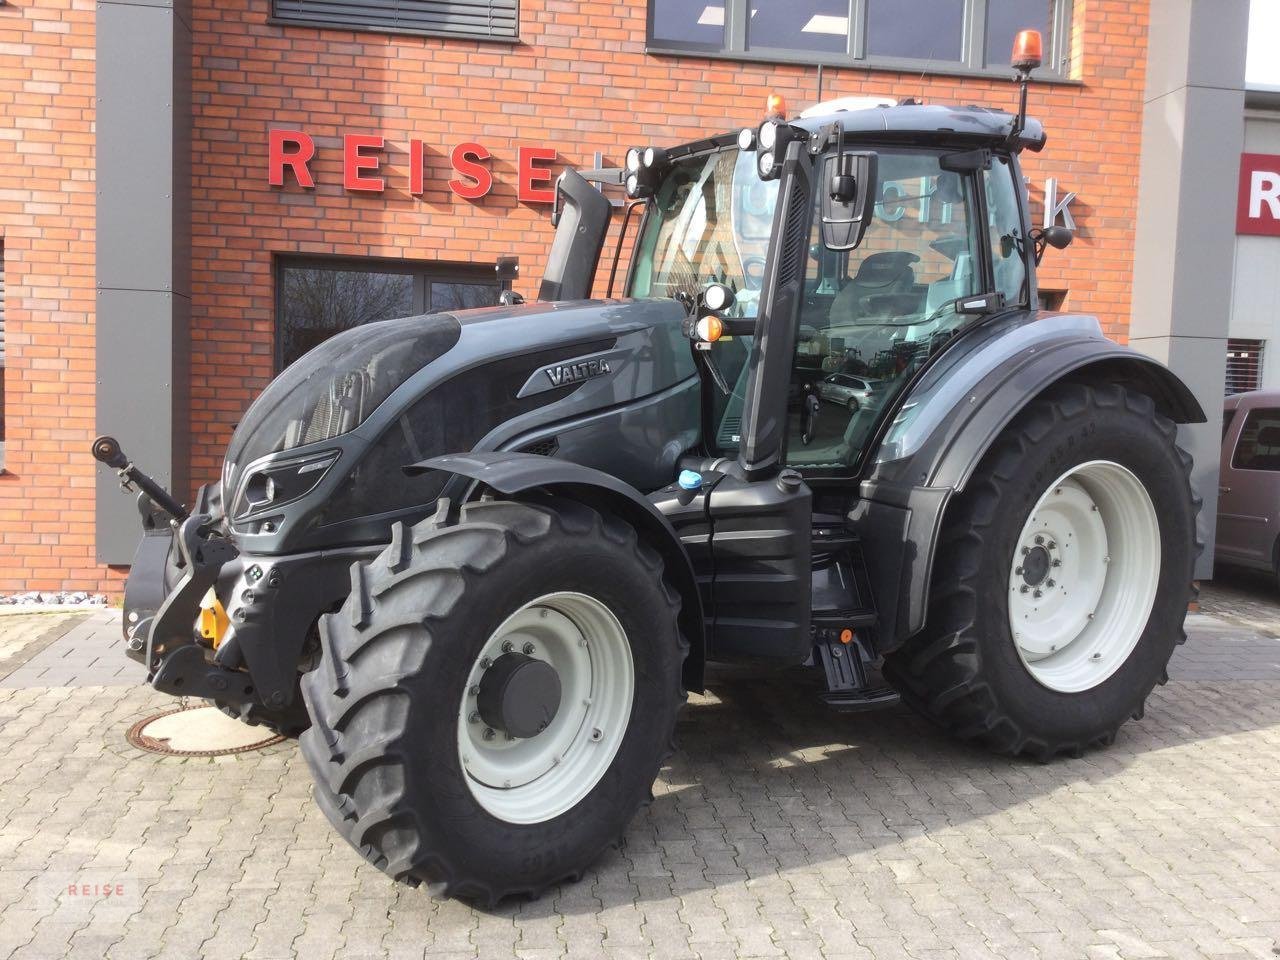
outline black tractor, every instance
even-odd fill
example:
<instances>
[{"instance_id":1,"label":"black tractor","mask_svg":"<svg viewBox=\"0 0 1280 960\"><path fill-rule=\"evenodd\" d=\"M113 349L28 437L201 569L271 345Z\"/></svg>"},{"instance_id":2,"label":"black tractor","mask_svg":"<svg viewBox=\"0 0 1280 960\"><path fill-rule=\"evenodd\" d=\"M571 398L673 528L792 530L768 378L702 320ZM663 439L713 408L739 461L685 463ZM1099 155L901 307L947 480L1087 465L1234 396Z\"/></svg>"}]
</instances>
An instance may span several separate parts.
<instances>
[{"instance_id":1,"label":"black tractor","mask_svg":"<svg viewBox=\"0 0 1280 960\"><path fill-rule=\"evenodd\" d=\"M1071 241L1064 228L1032 228L1018 156L1046 143L1041 124L1024 116L1029 57L1021 59L1022 110L834 101L790 119L777 101L762 125L682 145L630 150L623 171L566 172L557 185L556 232L539 301L378 322L334 336L286 369L249 408L230 441L220 482L203 487L190 511L134 467L112 438L95 440L94 455L138 486L144 532L125 592L126 643L160 691L210 699L245 719L297 733L315 779L315 798L335 827L370 861L395 878L486 903L574 878L625 832L672 749L677 712L711 660L811 668L833 710L860 710L902 700L959 738L1042 760L1109 743L1160 681L1183 628L1197 551L1195 498L1175 425L1205 420L1189 389L1160 364L1105 339L1094 317L1040 310L1035 269L1045 249ZM620 297L589 300L613 208L604 181L627 192L621 231L637 224Z\"/></svg>"}]
</instances>

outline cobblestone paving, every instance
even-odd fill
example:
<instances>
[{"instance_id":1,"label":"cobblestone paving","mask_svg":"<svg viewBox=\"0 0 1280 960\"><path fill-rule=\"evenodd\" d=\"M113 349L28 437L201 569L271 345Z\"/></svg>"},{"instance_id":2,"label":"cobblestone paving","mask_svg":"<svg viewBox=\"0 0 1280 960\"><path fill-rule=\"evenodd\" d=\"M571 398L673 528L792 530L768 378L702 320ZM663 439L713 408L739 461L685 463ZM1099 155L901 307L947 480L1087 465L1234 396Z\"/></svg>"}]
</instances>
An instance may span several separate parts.
<instances>
[{"instance_id":1,"label":"cobblestone paving","mask_svg":"<svg viewBox=\"0 0 1280 960\"><path fill-rule=\"evenodd\" d=\"M1280 674L1275 635L1211 613L1190 619L1191 640L1176 657L1172 682L1155 693L1141 722L1127 724L1113 748L1046 765L995 758L950 742L903 710L844 717L824 712L796 683L725 677L689 705L680 724L681 748L655 787L655 802L631 827L623 849L607 854L580 883L486 912L396 886L346 847L311 804L306 768L292 743L220 761L157 758L128 747L123 734L132 720L173 704L147 688L91 685L0 689L0 958L292 957L587 958L1029 958L1276 957L1280 939ZM1280 628L1280 608L1260 587L1242 586L1272 627Z\"/></svg>"}]
</instances>

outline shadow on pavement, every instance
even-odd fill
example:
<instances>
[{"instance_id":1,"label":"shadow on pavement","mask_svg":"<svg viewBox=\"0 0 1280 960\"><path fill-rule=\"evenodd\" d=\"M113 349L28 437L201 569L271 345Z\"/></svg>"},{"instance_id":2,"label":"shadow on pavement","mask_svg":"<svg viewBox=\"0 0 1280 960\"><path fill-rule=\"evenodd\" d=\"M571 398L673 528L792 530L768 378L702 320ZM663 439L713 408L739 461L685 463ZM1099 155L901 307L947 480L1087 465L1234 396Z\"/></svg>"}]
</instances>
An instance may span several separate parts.
<instances>
[{"instance_id":1,"label":"shadow on pavement","mask_svg":"<svg viewBox=\"0 0 1280 960\"><path fill-rule=\"evenodd\" d=\"M709 678L709 698L692 698L677 727L678 746L652 804L633 823L620 850L607 852L579 883L548 891L539 901L506 901L488 913L501 917L591 913L617 905L665 898L766 877L794 868L842 866L846 858L899 845L930 832L947 830L1036 801L1064 788L1105 790L1106 782L1148 754L1280 724L1276 686L1262 683L1171 683L1152 694L1144 721L1126 723L1112 748L1091 751L1079 760L1061 758L1048 764L996 756L951 739L903 706L861 715L828 712L801 680L786 676Z\"/></svg>"}]
</instances>

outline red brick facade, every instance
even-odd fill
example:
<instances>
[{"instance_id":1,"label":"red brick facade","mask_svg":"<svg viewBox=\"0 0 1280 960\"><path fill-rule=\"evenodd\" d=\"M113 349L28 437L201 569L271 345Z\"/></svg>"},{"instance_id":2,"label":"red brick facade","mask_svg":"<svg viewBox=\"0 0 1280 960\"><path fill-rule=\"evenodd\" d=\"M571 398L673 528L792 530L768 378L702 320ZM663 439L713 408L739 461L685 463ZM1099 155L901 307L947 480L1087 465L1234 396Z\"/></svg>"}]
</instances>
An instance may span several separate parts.
<instances>
[{"instance_id":1,"label":"red brick facade","mask_svg":"<svg viewBox=\"0 0 1280 960\"><path fill-rule=\"evenodd\" d=\"M630 145L674 142L758 122L768 92L782 92L794 110L815 99L814 69L645 54L645 1L521 0L520 43L507 45L269 25L267 0L195 0L193 83L192 481L214 479L234 423L273 373L275 298L272 257L279 254L319 254L489 264L502 253L520 255L523 293L533 295L551 234L545 205L518 202L516 160L520 145L554 145L562 163L589 165L596 150L616 164ZM0 110L17 121L0 128L0 169L24 171L0 184L0 222L8 283L8 472L0 478L0 590L113 587L119 574L93 564L93 466L84 454L93 431L92 5L79 0L27 0L22 7L0 6ZM1031 106L1050 132L1046 151L1025 161L1034 203L1049 175L1080 196L1073 209L1081 232L1074 247L1048 256L1041 286L1068 290L1067 306L1099 314L1108 332L1123 339L1128 324L1145 57L1146 5L1115 0L1075 0L1071 84L1035 86ZM871 94L1010 107L1017 93L1010 81L828 68L823 96ZM268 186L267 135L271 127L303 129L316 139L315 189ZM350 133L382 134L383 194L343 190L341 136ZM472 139L490 150L495 189L481 200L463 200L448 190L450 148ZM409 142L414 138L427 143L425 193L409 195Z\"/></svg>"}]
</instances>

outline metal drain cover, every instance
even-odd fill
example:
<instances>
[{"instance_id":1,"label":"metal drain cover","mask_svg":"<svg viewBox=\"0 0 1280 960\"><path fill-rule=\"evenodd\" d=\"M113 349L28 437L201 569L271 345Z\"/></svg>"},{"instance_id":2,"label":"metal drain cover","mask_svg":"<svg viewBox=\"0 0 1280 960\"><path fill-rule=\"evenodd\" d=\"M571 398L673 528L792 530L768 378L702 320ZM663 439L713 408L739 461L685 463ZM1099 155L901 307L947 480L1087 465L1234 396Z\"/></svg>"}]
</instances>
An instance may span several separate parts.
<instances>
[{"instance_id":1,"label":"metal drain cover","mask_svg":"<svg viewBox=\"0 0 1280 960\"><path fill-rule=\"evenodd\" d=\"M281 742L284 738L261 726L250 726L223 713L217 707L203 705L177 708L139 721L130 728L126 736L131 744L143 750L164 755L206 757L235 754L262 748Z\"/></svg>"}]
</instances>

